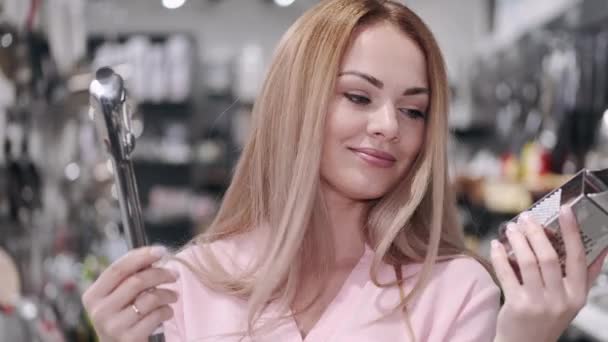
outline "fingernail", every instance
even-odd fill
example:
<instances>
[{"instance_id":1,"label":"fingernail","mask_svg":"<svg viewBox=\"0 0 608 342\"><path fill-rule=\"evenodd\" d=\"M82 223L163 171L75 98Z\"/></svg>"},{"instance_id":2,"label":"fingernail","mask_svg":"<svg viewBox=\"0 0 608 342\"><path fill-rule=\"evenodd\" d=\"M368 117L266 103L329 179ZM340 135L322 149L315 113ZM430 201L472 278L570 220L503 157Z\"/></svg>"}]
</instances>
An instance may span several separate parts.
<instances>
[{"instance_id":1,"label":"fingernail","mask_svg":"<svg viewBox=\"0 0 608 342\"><path fill-rule=\"evenodd\" d=\"M150 254L157 257L162 257L168 254L167 248L163 246L155 246L150 249Z\"/></svg>"},{"instance_id":2,"label":"fingernail","mask_svg":"<svg viewBox=\"0 0 608 342\"><path fill-rule=\"evenodd\" d=\"M517 232L518 230L518 229L517 225L513 223L509 223L507 226L507 231L511 232L512 233Z\"/></svg>"},{"instance_id":3,"label":"fingernail","mask_svg":"<svg viewBox=\"0 0 608 342\"><path fill-rule=\"evenodd\" d=\"M496 239L492 239L494 240L491 240L491 247L495 249L499 248L499 244L500 244Z\"/></svg>"}]
</instances>

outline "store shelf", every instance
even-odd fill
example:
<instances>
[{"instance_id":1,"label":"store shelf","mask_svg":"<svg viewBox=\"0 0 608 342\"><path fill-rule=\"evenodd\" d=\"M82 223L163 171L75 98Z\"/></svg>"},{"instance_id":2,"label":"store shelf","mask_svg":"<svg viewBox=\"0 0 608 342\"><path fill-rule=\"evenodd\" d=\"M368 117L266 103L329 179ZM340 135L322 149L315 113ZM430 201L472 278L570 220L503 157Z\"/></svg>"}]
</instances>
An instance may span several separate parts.
<instances>
[{"instance_id":1,"label":"store shelf","mask_svg":"<svg viewBox=\"0 0 608 342\"><path fill-rule=\"evenodd\" d=\"M575 318L571 324L586 334L600 341L608 341L608 311L604 310L593 303L588 303L579 313Z\"/></svg>"},{"instance_id":2,"label":"store shelf","mask_svg":"<svg viewBox=\"0 0 608 342\"><path fill-rule=\"evenodd\" d=\"M501 17L497 18L500 25L498 31L491 35L478 46L480 53L487 56L493 54L497 51L510 47L516 41L524 35L543 27L563 16L574 8L581 6L584 0L548 0L543 1L522 1L504 2L509 5L510 9L506 14ZM514 16L518 20L513 20Z\"/></svg>"},{"instance_id":3,"label":"store shelf","mask_svg":"<svg viewBox=\"0 0 608 342\"><path fill-rule=\"evenodd\" d=\"M608 7L605 0L562 0L526 1L512 1L513 13L509 13L504 20L508 25L488 36L477 44L476 49L480 56L489 57L500 51L510 49L516 41L529 34L545 29L558 29L577 30L588 29L602 25L608 17ZM511 19L517 17L516 21Z\"/></svg>"}]
</instances>

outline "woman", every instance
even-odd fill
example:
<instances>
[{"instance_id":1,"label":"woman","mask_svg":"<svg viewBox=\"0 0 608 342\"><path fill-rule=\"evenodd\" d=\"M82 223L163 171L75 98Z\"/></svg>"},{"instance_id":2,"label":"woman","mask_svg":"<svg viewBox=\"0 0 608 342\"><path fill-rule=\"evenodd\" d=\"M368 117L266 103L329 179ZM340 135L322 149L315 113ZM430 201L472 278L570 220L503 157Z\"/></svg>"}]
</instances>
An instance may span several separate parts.
<instances>
[{"instance_id":1,"label":"woman","mask_svg":"<svg viewBox=\"0 0 608 342\"><path fill-rule=\"evenodd\" d=\"M413 12L396 2L375 0L328 0L308 11L290 28L280 42L253 113L253 133L241 157L217 218L209 230L180 252L167 267L154 264L164 256L162 247L134 250L107 269L82 297L101 341L143 341L163 321L168 341L455 341L555 341L585 302L588 282L582 246L572 214L566 210L561 216L568 255L566 278L562 278L556 254L539 226L528 220L511 227L508 236L518 258L524 283L520 283L509 265L502 245L495 243L492 252L494 267L505 292L505 304L500 308L500 292L486 269L465 249L448 180L446 151L448 94L444 61L431 32ZM589 276L597 276L599 260Z\"/></svg>"}]
</instances>

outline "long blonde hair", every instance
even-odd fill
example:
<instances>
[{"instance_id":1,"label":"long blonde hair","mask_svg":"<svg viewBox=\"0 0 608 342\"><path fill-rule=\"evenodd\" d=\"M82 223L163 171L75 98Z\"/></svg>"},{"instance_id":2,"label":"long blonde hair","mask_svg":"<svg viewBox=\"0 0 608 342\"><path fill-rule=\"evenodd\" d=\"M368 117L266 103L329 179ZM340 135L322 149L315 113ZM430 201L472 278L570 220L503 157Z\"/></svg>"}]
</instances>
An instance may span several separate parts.
<instances>
[{"instance_id":1,"label":"long blonde hair","mask_svg":"<svg viewBox=\"0 0 608 342\"><path fill-rule=\"evenodd\" d=\"M329 0L321 2L298 19L282 38L276 50L266 78L253 110L252 132L240 158L218 214L208 230L193 241L203 254L204 263L195 268L205 285L228 294L248 299L250 306L248 321L249 330L270 301L279 300L287 306L295 298L303 267L313 265L317 277L323 280L327 274L332 254L329 234L311 222L324 214L320 191L320 164L325 120L342 59L357 28L381 22L393 24L415 41L425 56L430 90L430 104L425 141L416 161L397 186L380 199L370 202L369 214L364 234L368 243L376 251L370 275L373 282L380 287L395 286L397 281L381 284L376 275L381 262L399 266L411 263L423 263L422 271L413 289L399 306L403 307L425 287L432 267L439 258L467 254L456 213L454 197L448 183L446 147L447 143L448 82L442 54L430 30L417 15L405 6L393 1L371 0ZM265 249L260 246L256 261L243 273L236 274L225 269L219 259L208 246L210 242L231 238L260 227L268 229Z\"/></svg>"}]
</instances>

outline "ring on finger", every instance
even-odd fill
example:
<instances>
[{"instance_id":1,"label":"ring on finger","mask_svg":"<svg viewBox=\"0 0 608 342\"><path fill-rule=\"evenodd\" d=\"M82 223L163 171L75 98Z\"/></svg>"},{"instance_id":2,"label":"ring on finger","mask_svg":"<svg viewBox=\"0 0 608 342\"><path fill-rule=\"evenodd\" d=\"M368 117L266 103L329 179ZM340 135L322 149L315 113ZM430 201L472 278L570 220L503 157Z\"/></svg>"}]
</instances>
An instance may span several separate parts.
<instances>
[{"instance_id":1,"label":"ring on finger","mask_svg":"<svg viewBox=\"0 0 608 342\"><path fill-rule=\"evenodd\" d=\"M131 307L133 311L138 315L136 316L141 316L142 314L142 313L136 305L134 302L132 305L131 303Z\"/></svg>"},{"instance_id":2,"label":"ring on finger","mask_svg":"<svg viewBox=\"0 0 608 342\"><path fill-rule=\"evenodd\" d=\"M155 288L151 288L147 290L146 290L135 299L131 305L131 309L138 315L136 316L141 316L145 313L135 304L139 301L141 306L142 302L140 297L142 296L142 295L154 293L156 289ZM145 305L146 307L149 305Z\"/></svg>"}]
</instances>

